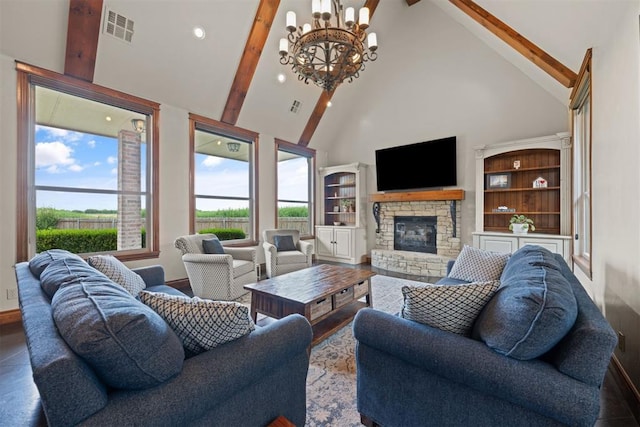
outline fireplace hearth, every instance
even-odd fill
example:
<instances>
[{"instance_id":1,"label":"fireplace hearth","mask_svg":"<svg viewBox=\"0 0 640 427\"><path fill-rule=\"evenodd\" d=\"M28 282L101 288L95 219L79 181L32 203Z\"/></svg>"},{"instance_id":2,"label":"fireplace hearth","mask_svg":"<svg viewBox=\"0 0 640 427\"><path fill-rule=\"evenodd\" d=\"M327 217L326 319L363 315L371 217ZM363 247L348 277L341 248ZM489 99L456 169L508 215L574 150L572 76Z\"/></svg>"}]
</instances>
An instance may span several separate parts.
<instances>
[{"instance_id":1,"label":"fireplace hearth","mask_svg":"<svg viewBox=\"0 0 640 427\"><path fill-rule=\"evenodd\" d=\"M394 216L394 250L428 253L437 253L436 237L437 235L437 216Z\"/></svg>"}]
</instances>

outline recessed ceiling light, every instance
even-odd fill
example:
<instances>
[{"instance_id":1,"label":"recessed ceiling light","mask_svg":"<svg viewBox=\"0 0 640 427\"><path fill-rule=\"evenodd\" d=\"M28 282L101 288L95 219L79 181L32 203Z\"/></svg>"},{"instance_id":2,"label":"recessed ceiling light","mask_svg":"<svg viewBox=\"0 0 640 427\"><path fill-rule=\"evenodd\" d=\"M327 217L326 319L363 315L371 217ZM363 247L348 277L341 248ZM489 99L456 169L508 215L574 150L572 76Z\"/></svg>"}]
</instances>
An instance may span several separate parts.
<instances>
[{"instance_id":1,"label":"recessed ceiling light","mask_svg":"<svg viewBox=\"0 0 640 427\"><path fill-rule=\"evenodd\" d=\"M283 73L279 73L281 74L278 74L277 78L278 82L283 83L286 81L286 77Z\"/></svg>"},{"instance_id":2,"label":"recessed ceiling light","mask_svg":"<svg viewBox=\"0 0 640 427\"><path fill-rule=\"evenodd\" d=\"M221 145L222 141L221 140L217 140L217 145Z\"/></svg>"},{"instance_id":3,"label":"recessed ceiling light","mask_svg":"<svg viewBox=\"0 0 640 427\"><path fill-rule=\"evenodd\" d=\"M327 107L331 107L332 106L332 102L330 101L328 101L326 105Z\"/></svg>"},{"instance_id":4,"label":"recessed ceiling light","mask_svg":"<svg viewBox=\"0 0 640 427\"><path fill-rule=\"evenodd\" d=\"M105 120L109 122L113 119L109 116L106 116L105 119Z\"/></svg>"},{"instance_id":5,"label":"recessed ceiling light","mask_svg":"<svg viewBox=\"0 0 640 427\"><path fill-rule=\"evenodd\" d=\"M196 38L201 40L205 38L205 30L201 27L197 26L193 28L193 34Z\"/></svg>"}]
</instances>

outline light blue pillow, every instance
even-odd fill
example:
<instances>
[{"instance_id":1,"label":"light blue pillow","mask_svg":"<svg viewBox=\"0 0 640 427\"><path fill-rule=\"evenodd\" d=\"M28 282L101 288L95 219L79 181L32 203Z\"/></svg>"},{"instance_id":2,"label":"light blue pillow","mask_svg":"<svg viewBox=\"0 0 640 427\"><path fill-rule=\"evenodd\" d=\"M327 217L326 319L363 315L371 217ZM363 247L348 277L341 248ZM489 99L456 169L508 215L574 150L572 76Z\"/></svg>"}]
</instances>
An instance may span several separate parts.
<instances>
[{"instance_id":1,"label":"light blue pillow","mask_svg":"<svg viewBox=\"0 0 640 427\"><path fill-rule=\"evenodd\" d=\"M108 279L105 275L94 268L80 258L68 257L55 260L46 267L40 276L40 285L44 292L52 299L59 288L82 280L90 282L104 283Z\"/></svg>"},{"instance_id":2,"label":"light blue pillow","mask_svg":"<svg viewBox=\"0 0 640 427\"><path fill-rule=\"evenodd\" d=\"M516 252L508 262L501 279L502 285L480 314L474 325L473 337L485 342L488 346L497 352L516 359L525 360L537 358L552 349L571 329L577 317L577 303L570 284L557 268L557 261L549 262L553 257L549 251L540 247L525 246L523 253Z\"/></svg>"},{"instance_id":3,"label":"light blue pillow","mask_svg":"<svg viewBox=\"0 0 640 427\"><path fill-rule=\"evenodd\" d=\"M46 251L39 253L32 258L29 262L29 268L33 275L39 278L47 266L52 262L59 259L68 258L74 258L82 261L82 258L76 254L63 249L51 249Z\"/></svg>"},{"instance_id":4,"label":"light blue pillow","mask_svg":"<svg viewBox=\"0 0 640 427\"><path fill-rule=\"evenodd\" d=\"M89 282L81 278L57 290L52 300L53 317L60 333L71 349L88 363L105 384L116 389L142 389L156 386L173 377L181 371L184 359L184 351L180 339L159 315L129 294L125 289L107 279L101 283Z\"/></svg>"}]
</instances>

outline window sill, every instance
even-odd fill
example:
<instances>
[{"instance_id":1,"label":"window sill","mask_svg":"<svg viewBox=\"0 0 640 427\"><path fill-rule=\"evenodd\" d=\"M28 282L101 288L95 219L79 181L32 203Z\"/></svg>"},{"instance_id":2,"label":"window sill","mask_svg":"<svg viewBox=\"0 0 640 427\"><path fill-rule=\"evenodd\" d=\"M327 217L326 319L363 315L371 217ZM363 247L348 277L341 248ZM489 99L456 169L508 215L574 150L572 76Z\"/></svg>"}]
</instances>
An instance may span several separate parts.
<instances>
[{"instance_id":1,"label":"window sill","mask_svg":"<svg viewBox=\"0 0 640 427\"><path fill-rule=\"evenodd\" d=\"M592 274L591 263L590 259L583 256L575 255L573 255L572 258L574 265L578 266L579 269L591 280L592 280Z\"/></svg>"},{"instance_id":2,"label":"window sill","mask_svg":"<svg viewBox=\"0 0 640 427\"><path fill-rule=\"evenodd\" d=\"M150 259L155 259L159 258L160 251L151 251L147 252L127 253L126 252L116 253L111 254L118 259L123 262Z\"/></svg>"}]
</instances>

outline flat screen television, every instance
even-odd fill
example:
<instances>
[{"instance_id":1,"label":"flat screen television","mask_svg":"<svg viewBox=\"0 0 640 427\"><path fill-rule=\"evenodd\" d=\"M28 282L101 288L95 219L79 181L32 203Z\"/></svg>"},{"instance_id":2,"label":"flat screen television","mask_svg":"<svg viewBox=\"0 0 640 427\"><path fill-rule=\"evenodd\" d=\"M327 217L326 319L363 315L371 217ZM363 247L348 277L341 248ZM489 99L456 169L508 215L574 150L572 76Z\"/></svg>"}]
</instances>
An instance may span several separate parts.
<instances>
[{"instance_id":1,"label":"flat screen television","mask_svg":"<svg viewBox=\"0 0 640 427\"><path fill-rule=\"evenodd\" d=\"M456 136L417 143L375 150L377 187L378 191L411 190L438 187L453 186L457 185Z\"/></svg>"}]
</instances>

